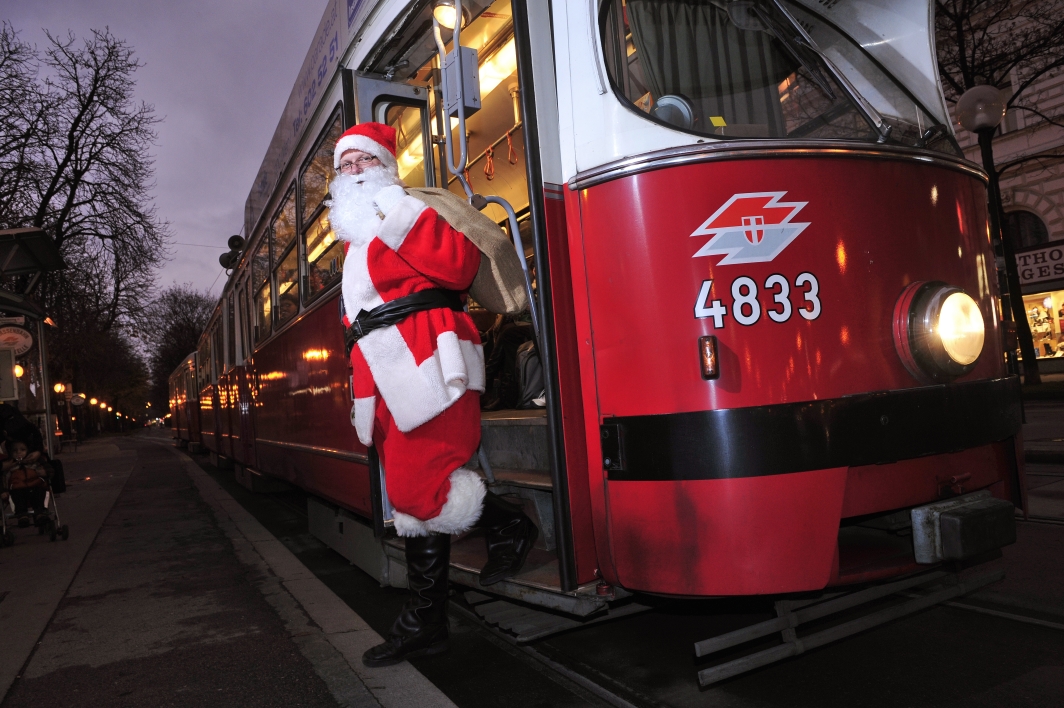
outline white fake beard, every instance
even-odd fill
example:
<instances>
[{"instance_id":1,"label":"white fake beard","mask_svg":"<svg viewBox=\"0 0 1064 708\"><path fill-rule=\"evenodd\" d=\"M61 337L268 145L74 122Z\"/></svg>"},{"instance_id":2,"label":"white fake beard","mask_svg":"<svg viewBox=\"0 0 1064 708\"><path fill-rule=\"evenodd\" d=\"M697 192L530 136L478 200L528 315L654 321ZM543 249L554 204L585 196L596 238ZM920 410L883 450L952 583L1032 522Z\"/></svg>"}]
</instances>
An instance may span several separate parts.
<instances>
[{"instance_id":1,"label":"white fake beard","mask_svg":"<svg viewBox=\"0 0 1064 708\"><path fill-rule=\"evenodd\" d=\"M350 175L338 174L331 183L329 190L332 199L326 204L330 208L329 220L338 238L351 243L355 247L363 246L374 238L379 228L381 219L372 200L381 189L396 184L405 186L398 175L382 165L365 169L361 174Z\"/></svg>"}]
</instances>

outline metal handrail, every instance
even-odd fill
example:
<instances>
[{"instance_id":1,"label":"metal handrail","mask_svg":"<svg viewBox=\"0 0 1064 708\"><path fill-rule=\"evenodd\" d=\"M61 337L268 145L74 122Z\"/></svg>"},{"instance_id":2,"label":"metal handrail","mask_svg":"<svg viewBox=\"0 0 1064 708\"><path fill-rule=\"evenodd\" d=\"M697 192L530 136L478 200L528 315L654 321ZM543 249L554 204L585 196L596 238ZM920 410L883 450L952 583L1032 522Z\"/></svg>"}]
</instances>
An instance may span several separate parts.
<instances>
[{"instance_id":1,"label":"metal handrail","mask_svg":"<svg viewBox=\"0 0 1064 708\"><path fill-rule=\"evenodd\" d=\"M451 140L450 114L446 107L449 85L447 72L443 70L446 54L439 22L433 16L433 32L439 56L444 107L444 140L447 169L461 184L470 203L480 209L479 202L495 204L503 208L507 215L514 244L522 269L532 323L538 346L542 349L538 314L523 245L514 209L506 199L496 196L483 196L474 193L464 174L467 168L468 149L465 125L465 107L464 98L461 94L461 79L464 75L460 39L462 19L462 0L454 0L455 14L455 26L453 30L453 47L455 54L455 70L460 82L455 95L457 101L459 157L457 165L453 162L453 150Z\"/></svg>"}]
</instances>

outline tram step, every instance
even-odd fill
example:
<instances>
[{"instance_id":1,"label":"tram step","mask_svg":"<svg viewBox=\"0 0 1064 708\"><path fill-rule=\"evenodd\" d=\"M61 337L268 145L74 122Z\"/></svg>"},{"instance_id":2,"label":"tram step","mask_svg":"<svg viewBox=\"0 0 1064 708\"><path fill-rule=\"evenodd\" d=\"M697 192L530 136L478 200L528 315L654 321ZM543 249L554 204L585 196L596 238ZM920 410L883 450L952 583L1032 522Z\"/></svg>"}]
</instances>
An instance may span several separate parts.
<instances>
[{"instance_id":1,"label":"tram step","mask_svg":"<svg viewBox=\"0 0 1064 708\"><path fill-rule=\"evenodd\" d=\"M572 629L584 627L596 623L648 611L650 607L634 602L630 602L617 607L605 607L604 611L589 619L579 619L505 600L501 600L475 591L469 591L464 594L463 598L485 622L513 635L516 642L523 643L529 642Z\"/></svg>"},{"instance_id":2,"label":"tram step","mask_svg":"<svg viewBox=\"0 0 1064 708\"><path fill-rule=\"evenodd\" d=\"M615 600L630 597L631 593L614 586L608 595L598 595L597 582L585 584L570 592L561 590L557 555L535 546L530 552L520 574L484 588L484 592L578 617L587 617L599 613ZM488 558L482 532L474 531L452 541L450 579L453 583L470 588L479 588L479 573ZM384 540L382 547L390 562L392 585L406 587L404 541L398 538Z\"/></svg>"},{"instance_id":3,"label":"tram step","mask_svg":"<svg viewBox=\"0 0 1064 708\"><path fill-rule=\"evenodd\" d=\"M492 466L512 470L533 470L549 473L550 468L546 418L545 411L541 409L531 410L511 410L482 412L482 445Z\"/></svg>"}]
</instances>

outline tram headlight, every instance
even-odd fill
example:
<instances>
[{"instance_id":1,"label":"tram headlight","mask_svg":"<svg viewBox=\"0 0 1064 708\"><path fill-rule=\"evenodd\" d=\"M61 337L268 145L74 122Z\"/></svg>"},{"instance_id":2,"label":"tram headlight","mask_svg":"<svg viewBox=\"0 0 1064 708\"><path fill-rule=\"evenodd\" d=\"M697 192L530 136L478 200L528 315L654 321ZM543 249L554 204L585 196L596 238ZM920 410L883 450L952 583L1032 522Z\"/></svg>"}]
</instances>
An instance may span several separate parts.
<instances>
[{"instance_id":1,"label":"tram headlight","mask_svg":"<svg viewBox=\"0 0 1064 708\"><path fill-rule=\"evenodd\" d=\"M942 302L939 314L939 334L945 351L953 361L962 366L972 365L979 356L983 348L985 330L982 315L975 300L960 290L948 294Z\"/></svg>"},{"instance_id":2,"label":"tram headlight","mask_svg":"<svg viewBox=\"0 0 1064 708\"><path fill-rule=\"evenodd\" d=\"M952 379L971 371L983 349L985 334L983 315L976 301L961 289L939 282L916 282L907 287L897 301L894 314L894 341L898 354L906 368L918 379L925 382L938 382Z\"/></svg>"}]
</instances>

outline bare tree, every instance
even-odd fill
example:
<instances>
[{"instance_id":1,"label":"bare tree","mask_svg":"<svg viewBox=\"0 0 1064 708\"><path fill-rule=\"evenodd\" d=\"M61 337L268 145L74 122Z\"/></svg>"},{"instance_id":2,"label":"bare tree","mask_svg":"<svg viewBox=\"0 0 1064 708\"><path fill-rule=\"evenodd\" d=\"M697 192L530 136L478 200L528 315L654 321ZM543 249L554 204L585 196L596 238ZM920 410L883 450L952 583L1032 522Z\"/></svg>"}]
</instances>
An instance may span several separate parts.
<instances>
[{"instance_id":1,"label":"bare tree","mask_svg":"<svg viewBox=\"0 0 1064 708\"><path fill-rule=\"evenodd\" d=\"M936 38L940 75L948 101L954 102L968 89L984 84L1013 89L1006 107L1025 111L1053 124L1060 125L1058 117L1046 115L1036 108L1038 96L1037 88L1048 78L1064 68L1064 2L1060 0L936 0ZM1011 243L1002 238L1001 251L1005 259L1010 305L1017 327L1023 359L1025 382L1031 384L1040 382L1031 332L1024 311ZM1018 162L991 171L991 192L995 193L998 178L1003 170L1015 167ZM988 132L978 137L986 155L990 155L992 135ZM992 223L1001 223L998 199L991 198ZM1044 155L1024 159L1045 159Z\"/></svg>"},{"instance_id":2,"label":"bare tree","mask_svg":"<svg viewBox=\"0 0 1064 708\"><path fill-rule=\"evenodd\" d=\"M151 402L156 412L166 409L168 398L168 377L186 357L195 350L200 336L206 327L217 300L207 292L197 291L189 284L171 286L162 292L145 311L139 325L140 334L148 349L151 378Z\"/></svg>"},{"instance_id":3,"label":"bare tree","mask_svg":"<svg viewBox=\"0 0 1064 708\"><path fill-rule=\"evenodd\" d=\"M35 153L39 146L44 115L42 98L37 88L37 58L35 49L21 40L11 25L5 22L0 25L0 227L14 227L23 224L26 215L35 209L26 186L35 178Z\"/></svg>"},{"instance_id":4,"label":"bare tree","mask_svg":"<svg viewBox=\"0 0 1064 708\"><path fill-rule=\"evenodd\" d=\"M50 274L41 281L39 297L58 327L48 330L52 374L73 382L76 388L115 397L114 390L94 388L124 369L131 391L146 383L146 368L131 337L132 324L151 299L155 272L164 260L168 225L157 216L152 200L154 130L158 120L151 105L135 100L135 73L141 66L130 46L107 30L93 30L85 40L46 33L47 43L43 53L22 41L11 25L0 25L0 224L7 227L39 226L53 237L67 265L66 270ZM114 366L96 354L108 350L115 352ZM93 368L100 365L109 368L107 377Z\"/></svg>"}]
</instances>

